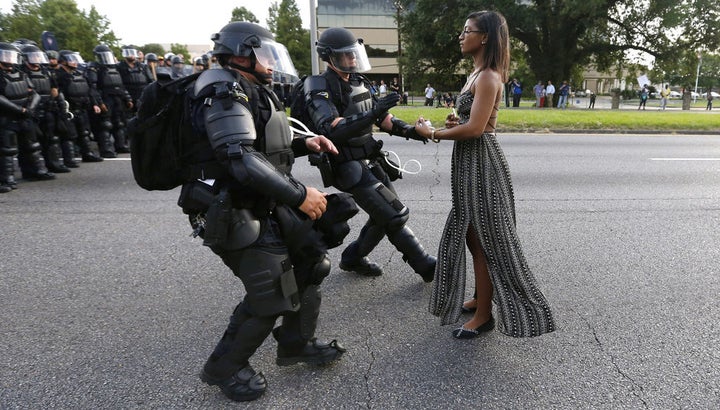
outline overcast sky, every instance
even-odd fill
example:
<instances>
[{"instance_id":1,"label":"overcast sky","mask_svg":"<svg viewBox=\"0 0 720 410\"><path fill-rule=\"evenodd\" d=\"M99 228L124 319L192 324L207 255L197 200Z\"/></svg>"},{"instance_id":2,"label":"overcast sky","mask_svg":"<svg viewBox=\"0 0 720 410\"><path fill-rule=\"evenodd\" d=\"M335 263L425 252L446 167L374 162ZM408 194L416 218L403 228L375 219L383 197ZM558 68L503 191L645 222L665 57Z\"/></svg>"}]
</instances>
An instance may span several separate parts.
<instances>
[{"instance_id":1,"label":"overcast sky","mask_svg":"<svg viewBox=\"0 0 720 410\"><path fill-rule=\"evenodd\" d=\"M242 0L238 1L222 0L201 0L193 2L179 2L160 0L93 0L75 0L79 9L88 12L93 4L98 12L110 21L110 28L121 41L121 45L126 44L142 45L147 43L200 45L205 44L211 45L210 36L228 23L233 9L237 7L244 7L254 13L261 25L266 27L268 9L274 0ZM296 0L305 28L309 28L309 0ZM0 0L0 11L10 14L14 0Z\"/></svg>"}]
</instances>

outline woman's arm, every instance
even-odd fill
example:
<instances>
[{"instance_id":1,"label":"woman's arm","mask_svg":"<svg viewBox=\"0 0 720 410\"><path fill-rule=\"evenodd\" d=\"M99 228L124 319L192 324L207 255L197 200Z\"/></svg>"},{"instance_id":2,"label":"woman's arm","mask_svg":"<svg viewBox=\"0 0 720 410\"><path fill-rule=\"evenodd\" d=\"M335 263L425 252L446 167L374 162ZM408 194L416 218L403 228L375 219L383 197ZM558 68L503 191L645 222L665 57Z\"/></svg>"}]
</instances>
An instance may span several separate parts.
<instances>
[{"instance_id":1,"label":"woman's arm","mask_svg":"<svg viewBox=\"0 0 720 410\"><path fill-rule=\"evenodd\" d=\"M470 89L474 96L469 119L466 123L449 128L435 130L434 135L434 139L459 140L465 140L479 137L487 129L496 104L502 93L503 83L498 72L491 70L483 70L478 76L476 80ZM427 138L431 137L433 133L428 127L417 126L416 129L419 134Z\"/></svg>"}]
</instances>

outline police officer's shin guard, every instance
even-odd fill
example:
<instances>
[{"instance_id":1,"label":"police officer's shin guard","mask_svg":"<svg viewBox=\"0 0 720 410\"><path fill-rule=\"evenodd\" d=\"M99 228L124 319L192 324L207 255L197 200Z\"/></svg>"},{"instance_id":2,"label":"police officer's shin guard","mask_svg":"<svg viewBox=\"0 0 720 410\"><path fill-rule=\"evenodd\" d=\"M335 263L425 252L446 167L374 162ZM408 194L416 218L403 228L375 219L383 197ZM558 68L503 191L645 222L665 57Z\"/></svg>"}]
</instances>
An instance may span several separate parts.
<instances>
[{"instance_id":1,"label":"police officer's shin guard","mask_svg":"<svg viewBox=\"0 0 720 410\"><path fill-rule=\"evenodd\" d=\"M48 146L44 153L47 168L52 172L57 173L66 173L71 171L63 162L62 156L62 152L60 146L58 142L51 142Z\"/></svg>"},{"instance_id":2,"label":"police officer's shin guard","mask_svg":"<svg viewBox=\"0 0 720 410\"><path fill-rule=\"evenodd\" d=\"M395 247L399 251L403 254L403 259L410 265L412 269L422 277L424 282L432 282L434 275L436 263L436 258L427 253L417 239L412 231L408 227L403 225L402 227L394 231L388 232L388 239Z\"/></svg>"},{"instance_id":3,"label":"police officer's shin guard","mask_svg":"<svg viewBox=\"0 0 720 410\"><path fill-rule=\"evenodd\" d=\"M127 136L126 131L123 124L120 128L116 128L114 132L114 136L115 152L118 153L129 153L130 151L129 144L127 140Z\"/></svg>"},{"instance_id":4,"label":"police officer's shin guard","mask_svg":"<svg viewBox=\"0 0 720 410\"><path fill-rule=\"evenodd\" d=\"M279 366L287 366L299 363L305 363L313 365L322 365L330 363L338 359L346 351L335 339L328 343L319 342L314 336L321 302L321 293L318 285L310 285L303 292L301 296L301 306L299 311L285 314L283 318L282 326L275 328L272 333L278 343L277 357L276 362Z\"/></svg>"},{"instance_id":5,"label":"police officer's shin guard","mask_svg":"<svg viewBox=\"0 0 720 410\"><path fill-rule=\"evenodd\" d=\"M113 138L110 132L105 129L108 125L102 125L103 130L99 132L96 137L97 139L100 156L104 158L116 158L117 156L115 149L114 142ZM108 123L109 126L112 127L112 125Z\"/></svg>"},{"instance_id":6,"label":"police officer's shin guard","mask_svg":"<svg viewBox=\"0 0 720 410\"><path fill-rule=\"evenodd\" d=\"M6 193L14 189L16 185L14 177L14 165L13 156L8 155L0 156L0 193Z\"/></svg>"},{"instance_id":7,"label":"police officer's shin guard","mask_svg":"<svg viewBox=\"0 0 720 410\"><path fill-rule=\"evenodd\" d=\"M78 162L75 159L76 155L75 148L75 144L73 140L63 140L60 146L62 153L63 163L66 167L71 168L78 168L79 166Z\"/></svg>"},{"instance_id":8,"label":"police officer's shin guard","mask_svg":"<svg viewBox=\"0 0 720 410\"><path fill-rule=\"evenodd\" d=\"M367 276L380 276L383 272L382 268L378 265L370 261L367 256L377 245L381 241L385 234L384 227L368 222L363 227L357 239L350 244L342 253L341 261L339 267L344 270L354 272Z\"/></svg>"},{"instance_id":9,"label":"police officer's shin guard","mask_svg":"<svg viewBox=\"0 0 720 410\"><path fill-rule=\"evenodd\" d=\"M50 180L55 179L55 175L51 172L49 172L45 164L45 161L41 153L39 144L35 143L30 151L21 152L19 156L19 163L23 177L24 178L30 180Z\"/></svg>"},{"instance_id":10,"label":"police officer's shin guard","mask_svg":"<svg viewBox=\"0 0 720 410\"><path fill-rule=\"evenodd\" d=\"M97 154L94 145L98 145L91 141L88 135L83 136L79 136L77 142L80 149L81 156L82 158L82 162L102 162L103 158Z\"/></svg>"},{"instance_id":11,"label":"police officer's shin guard","mask_svg":"<svg viewBox=\"0 0 720 410\"><path fill-rule=\"evenodd\" d=\"M200 376L205 383L218 386L228 398L237 401L244 401L253 400L259 397L265 392L266 382L262 373L255 372L249 364L249 359L270 333L275 322L276 316L264 317L255 316L248 311L245 305L241 303L236 307L229 324L222 338L205 364Z\"/></svg>"}]
</instances>

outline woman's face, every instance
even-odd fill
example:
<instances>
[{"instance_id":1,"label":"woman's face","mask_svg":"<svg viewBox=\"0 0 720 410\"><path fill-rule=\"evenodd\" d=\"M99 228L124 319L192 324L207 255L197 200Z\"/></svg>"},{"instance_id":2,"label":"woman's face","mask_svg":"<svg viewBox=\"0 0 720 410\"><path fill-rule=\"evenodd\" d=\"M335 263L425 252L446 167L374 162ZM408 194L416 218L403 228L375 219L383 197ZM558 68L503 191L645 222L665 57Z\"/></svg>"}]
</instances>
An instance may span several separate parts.
<instances>
[{"instance_id":1,"label":"woman's face","mask_svg":"<svg viewBox=\"0 0 720 410\"><path fill-rule=\"evenodd\" d=\"M467 19L464 26L458 37L462 54L468 55L473 54L480 50L487 38L487 34L478 30L473 20Z\"/></svg>"}]
</instances>

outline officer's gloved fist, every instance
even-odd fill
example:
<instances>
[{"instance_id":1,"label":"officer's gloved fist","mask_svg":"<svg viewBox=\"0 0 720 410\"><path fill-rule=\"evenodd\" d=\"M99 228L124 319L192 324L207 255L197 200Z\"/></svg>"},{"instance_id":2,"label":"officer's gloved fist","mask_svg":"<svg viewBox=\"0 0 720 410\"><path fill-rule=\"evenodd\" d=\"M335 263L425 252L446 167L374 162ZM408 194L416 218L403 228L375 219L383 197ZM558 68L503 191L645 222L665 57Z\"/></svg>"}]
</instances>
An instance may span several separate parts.
<instances>
[{"instance_id":1,"label":"officer's gloved fist","mask_svg":"<svg viewBox=\"0 0 720 410\"><path fill-rule=\"evenodd\" d=\"M375 107L372 112L375 117L378 117L386 112L391 108L397 105L400 99L400 95L396 93L392 93L379 99Z\"/></svg>"},{"instance_id":2,"label":"officer's gloved fist","mask_svg":"<svg viewBox=\"0 0 720 410\"><path fill-rule=\"evenodd\" d=\"M414 126L406 129L406 130L403 134L404 137L409 140L410 139L417 140L423 142L423 144L427 144L428 140L428 138L426 138L418 134L415 127Z\"/></svg>"}]
</instances>

